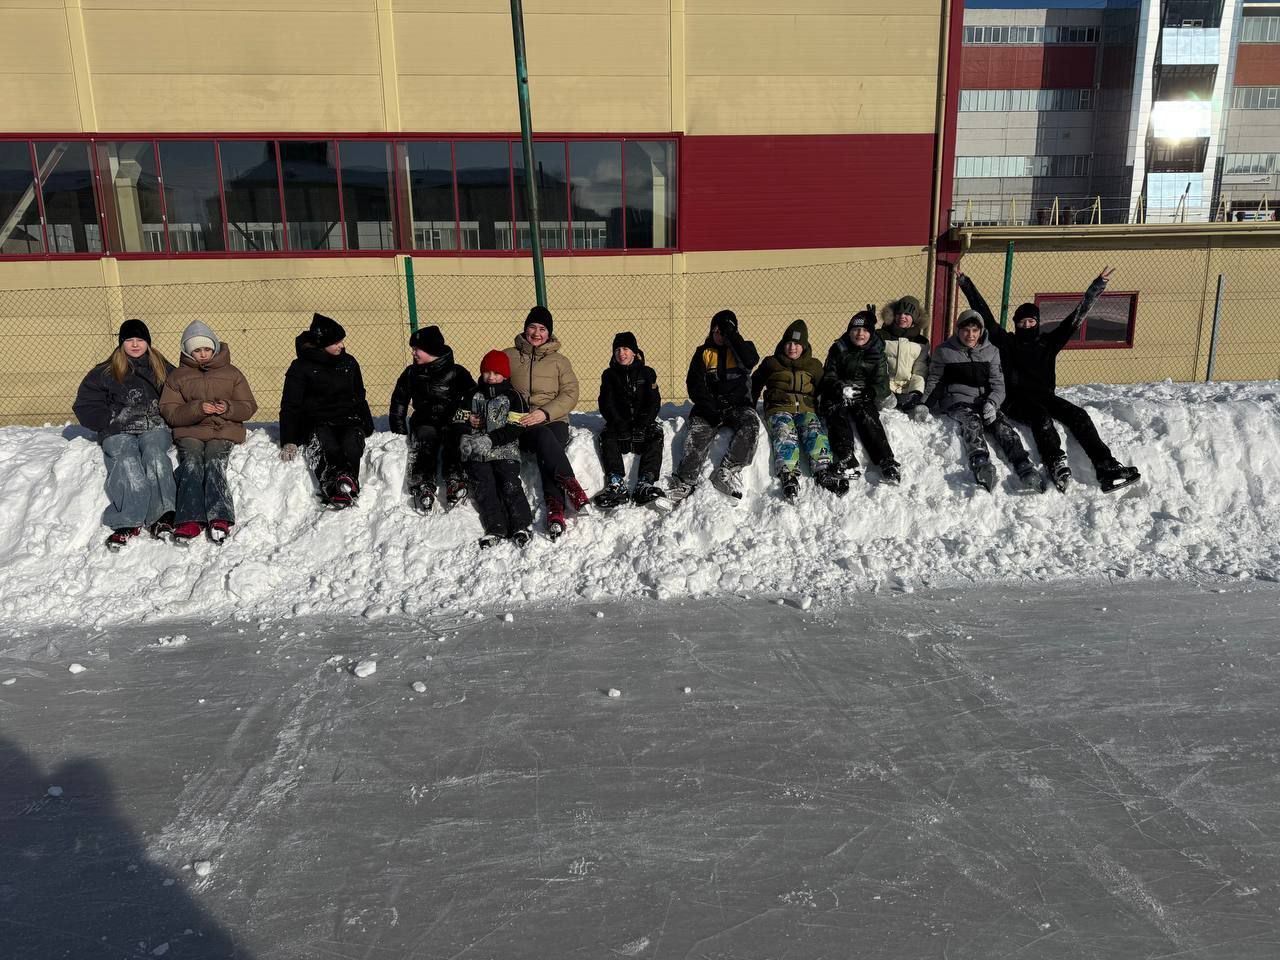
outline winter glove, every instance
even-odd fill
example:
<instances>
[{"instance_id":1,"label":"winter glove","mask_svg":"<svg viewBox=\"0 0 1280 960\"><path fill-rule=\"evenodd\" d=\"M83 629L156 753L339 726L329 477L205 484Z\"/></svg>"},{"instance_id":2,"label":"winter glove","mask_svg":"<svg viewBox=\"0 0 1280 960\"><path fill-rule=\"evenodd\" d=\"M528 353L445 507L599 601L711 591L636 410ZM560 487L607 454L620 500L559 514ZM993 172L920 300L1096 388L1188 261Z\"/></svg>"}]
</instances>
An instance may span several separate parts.
<instances>
[{"instance_id":1,"label":"winter glove","mask_svg":"<svg viewBox=\"0 0 1280 960\"><path fill-rule=\"evenodd\" d=\"M460 439L459 446L461 458L468 461L482 461L488 458L492 450L492 442L489 436L482 434L467 434Z\"/></svg>"},{"instance_id":2,"label":"winter glove","mask_svg":"<svg viewBox=\"0 0 1280 960\"><path fill-rule=\"evenodd\" d=\"M895 409L897 405L896 397L891 393L878 402L879 409L885 411Z\"/></svg>"},{"instance_id":3,"label":"winter glove","mask_svg":"<svg viewBox=\"0 0 1280 960\"><path fill-rule=\"evenodd\" d=\"M923 403L918 403L909 409L909 414L912 419L917 422L923 422L927 419L929 412L927 405Z\"/></svg>"},{"instance_id":4,"label":"winter glove","mask_svg":"<svg viewBox=\"0 0 1280 960\"><path fill-rule=\"evenodd\" d=\"M985 423L990 424L994 423L998 415L998 410L996 406L992 401L988 400L984 404L981 411L982 418Z\"/></svg>"},{"instance_id":5,"label":"winter glove","mask_svg":"<svg viewBox=\"0 0 1280 960\"><path fill-rule=\"evenodd\" d=\"M921 391L911 391L901 396L899 403L899 409L908 410L923 402L923 396Z\"/></svg>"},{"instance_id":6,"label":"winter glove","mask_svg":"<svg viewBox=\"0 0 1280 960\"><path fill-rule=\"evenodd\" d=\"M289 443L282 446L279 455L279 459L283 462L292 462L297 456L299 451L297 444Z\"/></svg>"}]
</instances>

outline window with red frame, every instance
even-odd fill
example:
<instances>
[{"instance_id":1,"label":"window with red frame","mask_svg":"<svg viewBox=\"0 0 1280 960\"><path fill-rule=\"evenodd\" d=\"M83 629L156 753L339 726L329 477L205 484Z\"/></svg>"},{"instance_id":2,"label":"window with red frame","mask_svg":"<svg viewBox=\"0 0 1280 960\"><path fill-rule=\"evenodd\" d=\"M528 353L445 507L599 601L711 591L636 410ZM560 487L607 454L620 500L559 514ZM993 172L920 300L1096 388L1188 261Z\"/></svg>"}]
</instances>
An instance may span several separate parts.
<instances>
[{"instance_id":1,"label":"window with red frame","mask_svg":"<svg viewBox=\"0 0 1280 960\"><path fill-rule=\"evenodd\" d=\"M233 136L121 140L92 137L35 140L0 138L0 257L76 255L213 256L364 252L507 252L513 256L531 245L521 144L507 136L457 139L374 138L309 140ZM600 137L536 141L534 155L543 247L551 253L676 249L676 141Z\"/></svg>"},{"instance_id":2,"label":"window with red frame","mask_svg":"<svg viewBox=\"0 0 1280 960\"><path fill-rule=\"evenodd\" d=\"M1105 292L1097 300L1077 331L1067 343L1067 348L1132 348L1138 294L1134 292ZM1035 301L1040 310L1042 335L1054 330L1080 302L1081 294L1036 294Z\"/></svg>"}]
</instances>

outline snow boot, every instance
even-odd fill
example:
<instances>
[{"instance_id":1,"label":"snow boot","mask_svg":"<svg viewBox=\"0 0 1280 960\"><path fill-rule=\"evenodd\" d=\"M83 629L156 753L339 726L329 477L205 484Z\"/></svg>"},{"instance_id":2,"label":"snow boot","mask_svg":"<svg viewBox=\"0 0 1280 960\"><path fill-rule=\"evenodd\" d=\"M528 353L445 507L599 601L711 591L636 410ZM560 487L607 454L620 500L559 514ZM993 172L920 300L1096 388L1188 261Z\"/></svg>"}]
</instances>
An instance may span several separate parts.
<instances>
[{"instance_id":1,"label":"snow boot","mask_svg":"<svg viewBox=\"0 0 1280 960\"><path fill-rule=\"evenodd\" d=\"M899 464L894 459L887 459L879 465L883 484L898 485L901 481L901 474Z\"/></svg>"},{"instance_id":2,"label":"snow boot","mask_svg":"<svg viewBox=\"0 0 1280 960\"><path fill-rule=\"evenodd\" d=\"M722 493L736 500L741 500L743 496L743 490L740 472L740 468L722 465L713 472L711 479L712 485Z\"/></svg>"},{"instance_id":3,"label":"snow boot","mask_svg":"<svg viewBox=\"0 0 1280 960\"><path fill-rule=\"evenodd\" d=\"M433 484L423 483L411 488L411 496L414 509L419 513L425 515L431 513L435 505L436 499L436 492Z\"/></svg>"},{"instance_id":4,"label":"snow boot","mask_svg":"<svg viewBox=\"0 0 1280 960\"><path fill-rule=\"evenodd\" d=\"M478 539L478 545L481 550L484 550L494 546L501 542L502 538L495 534L487 534Z\"/></svg>"},{"instance_id":5,"label":"snow boot","mask_svg":"<svg viewBox=\"0 0 1280 960\"><path fill-rule=\"evenodd\" d=\"M133 528L116 528L106 539L105 543L108 550L112 552L117 552L123 548L130 540L138 536L142 532L140 528L135 527Z\"/></svg>"},{"instance_id":6,"label":"snow boot","mask_svg":"<svg viewBox=\"0 0 1280 960\"><path fill-rule=\"evenodd\" d=\"M615 474L609 476L605 488L591 498L592 504L600 509L609 510L625 505L631 498L623 477Z\"/></svg>"},{"instance_id":7,"label":"snow boot","mask_svg":"<svg viewBox=\"0 0 1280 960\"><path fill-rule=\"evenodd\" d=\"M678 502L687 498L693 493L696 488L696 484L684 481L677 475L672 475L669 479L667 484L666 493L667 498L674 502Z\"/></svg>"},{"instance_id":8,"label":"snow boot","mask_svg":"<svg viewBox=\"0 0 1280 960\"><path fill-rule=\"evenodd\" d=\"M789 470L779 474L783 498L788 501L793 501L798 497L800 483L798 471Z\"/></svg>"},{"instance_id":9,"label":"snow boot","mask_svg":"<svg viewBox=\"0 0 1280 960\"><path fill-rule=\"evenodd\" d=\"M168 540L172 538L174 531L174 527L175 515L173 511L168 511L148 527L148 531L151 537L157 540Z\"/></svg>"},{"instance_id":10,"label":"snow boot","mask_svg":"<svg viewBox=\"0 0 1280 960\"><path fill-rule=\"evenodd\" d=\"M1047 484L1039 469L1028 459L1015 462L1014 467L1022 486L1022 492L1035 493L1044 493L1047 488Z\"/></svg>"},{"instance_id":11,"label":"snow boot","mask_svg":"<svg viewBox=\"0 0 1280 960\"><path fill-rule=\"evenodd\" d=\"M1049 470L1053 484L1060 492L1065 492L1072 477L1071 471L1065 455L1058 455L1049 466Z\"/></svg>"},{"instance_id":12,"label":"snow boot","mask_svg":"<svg viewBox=\"0 0 1280 960\"><path fill-rule=\"evenodd\" d=\"M546 496L547 518L547 535L550 540L555 541L566 531L565 506L563 499L555 494Z\"/></svg>"},{"instance_id":13,"label":"snow boot","mask_svg":"<svg viewBox=\"0 0 1280 960\"><path fill-rule=\"evenodd\" d=\"M195 521L188 521L176 525L173 530L174 542L183 545L188 544L200 536L203 531L204 527L202 523Z\"/></svg>"},{"instance_id":14,"label":"snow boot","mask_svg":"<svg viewBox=\"0 0 1280 960\"><path fill-rule=\"evenodd\" d=\"M862 473L856 458L851 455L847 459L834 462L829 470L842 477L847 481L862 477Z\"/></svg>"},{"instance_id":15,"label":"snow boot","mask_svg":"<svg viewBox=\"0 0 1280 960\"><path fill-rule=\"evenodd\" d=\"M569 504L573 506L574 510L580 512L587 507L590 501L577 479L571 476L556 476L556 482L563 492Z\"/></svg>"},{"instance_id":16,"label":"snow boot","mask_svg":"<svg viewBox=\"0 0 1280 960\"><path fill-rule=\"evenodd\" d=\"M446 489L446 503L451 509L468 498L469 490L465 476L460 475L448 478Z\"/></svg>"},{"instance_id":17,"label":"snow boot","mask_svg":"<svg viewBox=\"0 0 1280 960\"><path fill-rule=\"evenodd\" d=\"M654 481L641 478L634 493L633 498L634 503L641 506L647 506L658 512L665 512L673 509L675 502L670 498L665 490Z\"/></svg>"},{"instance_id":18,"label":"snow boot","mask_svg":"<svg viewBox=\"0 0 1280 960\"><path fill-rule=\"evenodd\" d=\"M990 492L995 488L997 481L997 475L988 455L984 454L977 454L971 458L970 464L976 484Z\"/></svg>"},{"instance_id":19,"label":"snow boot","mask_svg":"<svg viewBox=\"0 0 1280 960\"><path fill-rule=\"evenodd\" d=\"M233 524L225 519L216 519L209 522L206 532L209 540L214 543L220 545L226 542L230 537Z\"/></svg>"},{"instance_id":20,"label":"snow boot","mask_svg":"<svg viewBox=\"0 0 1280 960\"><path fill-rule=\"evenodd\" d=\"M1136 467L1123 465L1113 458L1095 466L1095 472L1100 486L1103 492L1110 492L1137 482L1140 478L1140 473Z\"/></svg>"},{"instance_id":21,"label":"snow boot","mask_svg":"<svg viewBox=\"0 0 1280 960\"><path fill-rule=\"evenodd\" d=\"M518 547L525 547L531 540L532 534L529 528L524 528L514 532L511 536L511 541Z\"/></svg>"},{"instance_id":22,"label":"snow boot","mask_svg":"<svg viewBox=\"0 0 1280 960\"><path fill-rule=\"evenodd\" d=\"M843 496L848 493L850 485L849 480L837 469L833 467L818 472L814 477L815 482L824 489L838 496Z\"/></svg>"},{"instance_id":23,"label":"snow boot","mask_svg":"<svg viewBox=\"0 0 1280 960\"><path fill-rule=\"evenodd\" d=\"M358 494L358 485L350 476L341 475L326 483L322 488L322 502L329 508L335 510L342 510L353 505Z\"/></svg>"}]
</instances>

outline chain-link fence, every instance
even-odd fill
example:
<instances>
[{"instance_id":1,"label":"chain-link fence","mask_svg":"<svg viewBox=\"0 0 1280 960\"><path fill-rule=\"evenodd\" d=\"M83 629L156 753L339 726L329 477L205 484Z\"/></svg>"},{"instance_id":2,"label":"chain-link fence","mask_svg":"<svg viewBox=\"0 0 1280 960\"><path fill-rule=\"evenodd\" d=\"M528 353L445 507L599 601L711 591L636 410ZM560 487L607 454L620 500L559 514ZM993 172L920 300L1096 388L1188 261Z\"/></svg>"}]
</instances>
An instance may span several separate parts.
<instances>
[{"instance_id":1,"label":"chain-link fence","mask_svg":"<svg viewBox=\"0 0 1280 960\"><path fill-rule=\"evenodd\" d=\"M434 273L431 261L418 260L411 285L402 273L212 282L0 290L0 424L66 422L80 378L115 347L117 326L128 317L140 317L150 326L155 347L176 361L182 328L197 318L209 324L231 348L233 361L245 372L259 402L258 420L275 420L285 371L294 357L294 340L316 310L334 317L346 327L348 349L360 360L374 415L384 415L393 384L409 358L410 288L419 325L439 324L459 361L474 371L486 350L510 346L534 297L532 279L503 261L485 265L493 275ZM1226 277L1214 374L1219 380L1280 378L1280 255L1267 246L1115 250L1093 249L1016 250L1010 303L1041 298L1045 317L1068 309L1104 264L1118 267L1109 298L1086 325L1084 340L1063 354L1058 367L1061 383L1202 380L1207 377L1218 273ZM868 303L881 304L908 293L922 298L927 259L921 255L749 270L680 272L669 258L636 258L636 273L626 275L581 273L548 275L548 298L563 351L572 360L582 385L580 409L594 409L599 373L608 363L614 333L634 331L668 401L683 402L688 358L706 336L710 316L726 306L738 313L743 333L767 355L790 320L805 318L818 356L844 331L850 315ZM998 314L1004 273L1004 250L966 252L959 267L970 275Z\"/></svg>"}]
</instances>

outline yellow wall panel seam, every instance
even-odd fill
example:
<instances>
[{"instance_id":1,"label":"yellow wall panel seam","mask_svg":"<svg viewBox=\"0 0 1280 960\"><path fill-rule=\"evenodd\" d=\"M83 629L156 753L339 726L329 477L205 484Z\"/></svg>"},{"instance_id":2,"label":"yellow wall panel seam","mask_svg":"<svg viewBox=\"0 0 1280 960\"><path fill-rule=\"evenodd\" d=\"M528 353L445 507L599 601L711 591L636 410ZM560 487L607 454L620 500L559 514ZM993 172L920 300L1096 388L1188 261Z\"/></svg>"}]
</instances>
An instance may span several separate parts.
<instances>
[{"instance_id":1,"label":"yellow wall panel seam","mask_svg":"<svg viewBox=\"0 0 1280 960\"><path fill-rule=\"evenodd\" d=\"M686 53L685 8L684 0L670 0L669 9L669 43L670 55L669 66L670 126L673 131L686 131Z\"/></svg>"},{"instance_id":2,"label":"yellow wall panel seam","mask_svg":"<svg viewBox=\"0 0 1280 960\"><path fill-rule=\"evenodd\" d=\"M98 129L97 119L83 14L79 0L65 0L63 5L81 130L93 131Z\"/></svg>"},{"instance_id":3,"label":"yellow wall panel seam","mask_svg":"<svg viewBox=\"0 0 1280 960\"><path fill-rule=\"evenodd\" d=\"M384 130L399 131L401 127L398 68L397 64L392 0L376 0L377 31L378 35Z\"/></svg>"}]
</instances>

